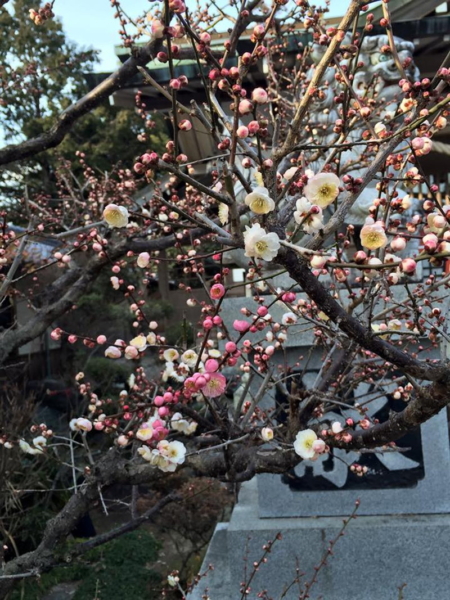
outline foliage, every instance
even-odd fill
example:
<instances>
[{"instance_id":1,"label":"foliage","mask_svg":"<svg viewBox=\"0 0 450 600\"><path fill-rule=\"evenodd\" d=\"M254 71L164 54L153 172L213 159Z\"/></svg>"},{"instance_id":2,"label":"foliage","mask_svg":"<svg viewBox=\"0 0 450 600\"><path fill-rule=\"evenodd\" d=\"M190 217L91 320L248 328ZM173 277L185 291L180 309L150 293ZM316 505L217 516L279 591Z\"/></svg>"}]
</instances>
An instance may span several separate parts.
<instances>
[{"instance_id":1,"label":"foliage","mask_svg":"<svg viewBox=\"0 0 450 600\"><path fill-rule=\"evenodd\" d=\"M123 535L119 540L114 540L97 549L92 550L72 564L56 568L49 574L42 575L38 582L24 582L23 593L20 589L13 595L11 600L39 600L54 586L63 582L79 582L72 600L122 600L126 598L134 598L138 600L158 600L160 596L161 580L159 575L152 571L151 566L158 558L160 545L145 529Z\"/></svg>"}]
</instances>

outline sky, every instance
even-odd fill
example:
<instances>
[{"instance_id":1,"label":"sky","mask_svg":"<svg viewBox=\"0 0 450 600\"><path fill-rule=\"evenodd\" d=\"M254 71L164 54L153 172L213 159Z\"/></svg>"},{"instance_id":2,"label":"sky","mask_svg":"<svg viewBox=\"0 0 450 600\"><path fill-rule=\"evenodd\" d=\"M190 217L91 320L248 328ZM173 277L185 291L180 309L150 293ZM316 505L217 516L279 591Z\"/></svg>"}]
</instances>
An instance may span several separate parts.
<instances>
[{"instance_id":1,"label":"sky","mask_svg":"<svg viewBox=\"0 0 450 600\"><path fill-rule=\"evenodd\" d=\"M100 57L101 61L94 69L99 72L110 72L118 66L118 62L114 52L114 46L120 43L120 37L117 32L119 28L118 20L113 18L114 10L110 4L110 0L56 0L54 6L54 12L62 20L67 37L81 46L94 48L101 51ZM141 14L146 10L150 9L153 3L148 0L121 0L121 5L131 18ZM349 4L349 0L331 0L329 17L342 15Z\"/></svg>"}]
</instances>

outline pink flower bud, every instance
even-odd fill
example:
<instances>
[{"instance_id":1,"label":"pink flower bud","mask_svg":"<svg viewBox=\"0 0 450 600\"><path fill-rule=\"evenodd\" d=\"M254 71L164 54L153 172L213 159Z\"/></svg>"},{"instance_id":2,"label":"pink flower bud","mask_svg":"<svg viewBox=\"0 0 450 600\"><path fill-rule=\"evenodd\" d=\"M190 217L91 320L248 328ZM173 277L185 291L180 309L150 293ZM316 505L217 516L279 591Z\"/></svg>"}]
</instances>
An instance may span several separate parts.
<instances>
[{"instance_id":1,"label":"pink flower bud","mask_svg":"<svg viewBox=\"0 0 450 600\"><path fill-rule=\"evenodd\" d=\"M106 343L107 339L105 335L99 335L96 340L99 345Z\"/></svg>"},{"instance_id":2,"label":"pink flower bud","mask_svg":"<svg viewBox=\"0 0 450 600\"><path fill-rule=\"evenodd\" d=\"M155 406L159 407L163 406L165 402L163 397L161 396L155 396L154 401Z\"/></svg>"},{"instance_id":3,"label":"pink flower bud","mask_svg":"<svg viewBox=\"0 0 450 600\"><path fill-rule=\"evenodd\" d=\"M77 336L72 334L73 335L69 335L68 338L69 343L73 344L76 343L77 339Z\"/></svg>"},{"instance_id":4,"label":"pink flower bud","mask_svg":"<svg viewBox=\"0 0 450 600\"><path fill-rule=\"evenodd\" d=\"M259 306L257 310L257 314L261 317L265 317L268 313L269 312L267 307L265 306ZM294 294L294 298L295 300L295 296Z\"/></svg>"},{"instance_id":5,"label":"pink flower bud","mask_svg":"<svg viewBox=\"0 0 450 600\"><path fill-rule=\"evenodd\" d=\"M315 453L320 454L324 453L326 449L326 444L322 439L318 439L313 442L312 447Z\"/></svg>"},{"instance_id":6,"label":"pink flower bud","mask_svg":"<svg viewBox=\"0 0 450 600\"><path fill-rule=\"evenodd\" d=\"M404 250L406 246L406 242L405 238L399 237L395 237L390 243L390 247L393 252L399 252Z\"/></svg>"},{"instance_id":7,"label":"pink flower bud","mask_svg":"<svg viewBox=\"0 0 450 600\"><path fill-rule=\"evenodd\" d=\"M133 359L137 358L139 354L139 352L137 348L133 346L127 346L125 349L125 358L130 360Z\"/></svg>"},{"instance_id":8,"label":"pink flower bud","mask_svg":"<svg viewBox=\"0 0 450 600\"><path fill-rule=\"evenodd\" d=\"M61 339L62 330L59 328L57 328L53 330L50 335L51 338L56 341Z\"/></svg>"},{"instance_id":9,"label":"pink flower bud","mask_svg":"<svg viewBox=\"0 0 450 600\"><path fill-rule=\"evenodd\" d=\"M239 138L244 139L248 137L249 133L249 129L245 126L240 126L239 128L238 126L236 133Z\"/></svg>"},{"instance_id":10,"label":"pink flower bud","mask_svg":"<svg viewBox=\"0 0 450 600\"><path fill-rule=\"evenodd\" d=\"M158 408L158 412L159 416L164 417L165 417L170 414L168 413L170 412L168 407L164 406Z\"/></svg>"},{"instance_id":11,"label":"pink flower bud","mask_svg":"<svg viewBox=\"0 0 450 600\"><path fill-rule=\"evenodd\" d=\"M254 27L253 31L253 35L256 39L260 39L264 36L265 32L265 26L262 24L258 24Z\"/></svg>"},{"instance_id":12,"label":"pink flower bud","mask_svg":"<svg viewBox=\"0 0 450 600\"><path fill-rule=\"evenodd\" d=\"M198 376L195 381L195 385L196 389L202 389L207 383L207 381L205 377L203 376Z\"/></svg>"},{"instance_id":13,"label":"pink flower bud","mask_svg":"<svg viewBox=\"0 0 450 600\"><path fill-rule=\"evenodd\" d=\"M208 359L205 363L205 369L208 373L212 373L217 371L219 367L219 364L217 360L213 359Z\"/></svg>"},{"instance_id":14,"label":"pink flower bud","mask_svg":"<svg viewBox=\"0 0 450 600\"><path fill-rule=\"evenodd\" d=\"M367 255L364 251L360 250L362 251L357 251L354 256L353 259L357 264L363 264L367 259Z\"/></svg>"},{"instance_id":15,"label":"pink flower bud","mask_svg":"<svg viewBox=\"0 0 450 600\"><path fill-rule=\"evenodd\" d=\"M439 242L438 238L435 234L431 233L426 235L425 235L422 240L423 245L426 252L430 253L434 253L437 249Z\"/></svg>"},{"instance_id":16,"label":"pink flower bud","mask_svg":"<svg viewBox=\"0 0 450 600\"><path fill-rule=\"evenodd\" d=\"M177 79L171 79L169 83L170 88L174 89L175 90L179 90L181 87L181 82Z\"/></svg>"},{"instance_id":17,"label":"pink flower bud","mask_svg":"<svg viewBox=\"0 0 450 600\"><path fill-rule=\"evenodd\" d=\"M203 327L208 330L213 328L213 323L212 319L208 318L203 321Z\"/></svg>"},{"instance_id":18,"label":"pink flower bud","mask_svg":"<svg viewBox=\"0 0 450 600\"><path fill-rule=\"evenodd\" d=\"M402 260L401 265L401 270L405 273L409 275L411 275L415 272L417 265L416 261L415 261L411 258L407 258Z\"/></svg>"},{"instance_id":19,"label":"pink flower bud","mask_svg":"<svg viewBox=\"0 0 450 600\"><path fill-rule=\"evenodd\" d=\"M248 130L250 135L254 135L260 130L260 126L258 122L259 121L251 121L248 125Z\"/></svg>"},{"instance_id":20,"label":"pink flower bud","mask_svg":"<svg viewBox=\"0 0 450 600\"><path fill-rule=\"evenodd\" d=\"M178 124L179 129L183 131L190 131L192 128L192 122L187 119L181 120Z\"/></svg>"},{"instance_id":21,"label":"pink flower bud","mask_svg":"<svg viewBox=\"0 0 450 600\"><path fill-rule=\"evenodd\" d=\"M253 109L253 105L249 100L245 99L239 102L239 106L238 108L239 114L243 115L246 114L250 113Z\"/></svg>"},{"instance_id":22,"label":"pink flower bud","mask_svg":"<svg viewBox=\"0 0 450 600\"><path fill-rule=\"evenodd\" d=\"M230 341L225 344L225 348L226 352L230 353L234 353L236 351L237 347L235 343L231 341Z\"/></svg>"},{"instance_id":23,"label":"pink flower bud","mask_svg":"<svg viewBox=\"0 0 450 600\"><path fill-rule=\"evenodd\" d=\"M233 323L233 328L237 331L242 333L246 332L250 328L250 324L246 321L242 320L235 320Z\"/></svg>"},{"instance_id":24,"label":"pink flower bud","mask_svg":"<svg viewBox=\"0 0 450 600\"><path fill-rule=\"evenodd\" d=\"M411 144L414 150L419 150L423 148L424 146L424 138L420 137L417 137L412 140Z\"/></svg>"}]
</instances>

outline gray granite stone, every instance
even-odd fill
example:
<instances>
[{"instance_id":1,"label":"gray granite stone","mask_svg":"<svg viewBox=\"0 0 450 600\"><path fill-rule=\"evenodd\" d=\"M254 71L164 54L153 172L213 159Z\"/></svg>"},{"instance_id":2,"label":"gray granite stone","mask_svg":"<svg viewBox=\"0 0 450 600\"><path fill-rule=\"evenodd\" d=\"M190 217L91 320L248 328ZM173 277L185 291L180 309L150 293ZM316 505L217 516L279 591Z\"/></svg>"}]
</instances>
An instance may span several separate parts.
<instances>
[{"instance_id":1,"label":"gray granite stone","mask_svg":"<svg viewBox=\"0 0 450 600\"><path fill-rule=\"evenodd\" d=\"M215 590L211 600L230 600L229 594L231 583L231 579L229 563L230 554L229 554L227 530L228 530L228 523L218 523L205 556L200 573L206 573L206 577L202 578L191 594L187 595L189 600L201 600L204 595L208 593L208 590ZM215 569L209 570L211 564Z\"/></svg>"},{"instance_id":2,"label":"gray granite stone","mask_svg":"<svg viewBox=\"0 0 450 600\"><path fill-rule=\"evenodd\" d=\"M348 465L358 461L359 454L354 452L336 451L338 457L334 462L332 470L324 473L323 464L320 460L309 464L315 475L325 475L334 485L335 489L324 491L312 491L292 490L288 485L283 484L279 475L263 474L258 477L259 497L259 515L264 518L273 517L289 517L327 515L339 516L347 514L349 508L357 498L361 499L360 514L369 515L398 514L426 514L450 512L450 457L447 416L445 408L441 413L422 425L421 430L424 476L414 487L350 489L343 489L348 472ZM384 459L395 460L387 464L390 471L401 471L409 468L401 462L405 458L400 455L386 454ZM296 476L303 477L306 463L302 462L296 470Z\"/></svg>"},{"instance_id":3,"label":"gray granite stone","mask_svg":"<svg viewBox=\"0 0 450 600\"><path fill-rule=\"evenodd\" d=\"M312 589L310 597L328 600L398 600L398 587L406 583L403 593L404 600L443 600L450 597L448 575L450 548L450 515L437 514L417 516L363 516L351 522L344 537L340 538L326 567L320 571L318 582ZM255 598L262 589L268 590L269 596L278 599L286 586L292 582L297 565L305 575L301 581L309 581L327 548L329 541L338 535L343 521L338 517L261 519L258 515L258 493L255 479L243 485L239 500L227 529L221 524L219 535L226 533L227 543L217 545L214 536L212 546L216 545L214 571L203 580L201 589L208 587L211 600L240 599L240 582L244 580L244 558L247 558L247 578L251 570L252 562L260 559L263 553L262 546L280 532L284 539L276 542L266 564L262 565L251 583L250 598ZM293 600L299 597L298 585L285 595L286 600ZM228 557L216 549L228 548ZM226 581L217 575L217 571L226 573ZM206 557L202 572L211 561L210 557ZM350 502L346 509L348 514L353 510ZM321 512L323 505L318 505L315 512ZM200 593L191 600L201 600Z\"/></svg>"}]
</instances>

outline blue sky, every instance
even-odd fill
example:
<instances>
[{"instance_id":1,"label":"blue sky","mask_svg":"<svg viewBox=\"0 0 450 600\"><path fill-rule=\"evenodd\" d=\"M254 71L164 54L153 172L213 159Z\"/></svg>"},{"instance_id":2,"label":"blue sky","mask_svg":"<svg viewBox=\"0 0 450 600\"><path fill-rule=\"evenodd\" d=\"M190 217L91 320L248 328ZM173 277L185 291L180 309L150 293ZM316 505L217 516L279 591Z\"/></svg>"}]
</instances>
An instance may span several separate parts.
<instances>
[{"instance_id":1,"label":"blue sky","mask_svg":"<svg viewBox=\"0 0 450 600\"><path fill-rule=\"evenodd\" d=\"M113 18L114 10L110 4L110 0L56 0L54 7L55 14L62 19L68 38L82 46L95 48L100 50L101 63L96 67L96 71L112 71L118 64L114 51L114 46L120 43L120 38L117 32L119 28L119 21ZM121 0L122 7L130 16L134 17L150 9L153 3L148 0ZM331 0L330 11L330 16L342 15L351 0Z\"/></svg>"}]
</instances>

